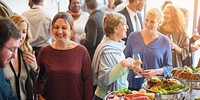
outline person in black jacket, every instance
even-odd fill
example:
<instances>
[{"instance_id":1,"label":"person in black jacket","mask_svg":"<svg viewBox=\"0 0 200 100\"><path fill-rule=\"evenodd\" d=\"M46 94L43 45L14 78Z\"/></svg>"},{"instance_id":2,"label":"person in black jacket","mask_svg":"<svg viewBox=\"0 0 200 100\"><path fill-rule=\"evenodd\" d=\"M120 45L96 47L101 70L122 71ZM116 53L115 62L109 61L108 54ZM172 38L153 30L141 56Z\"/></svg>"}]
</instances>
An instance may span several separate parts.
<instances>
[{"instance_id":1,"label":"person in black jacket","mask_svg":"<svg viewBox=\"0 0 200 100\"><path fill-rule=\"evenodd\" d=\"M97 9L98 4L97 1L98 0L85 0L85 3L88 10L90 14L89 18L86 24L85 29L86 36L85 39L81 38L80 39L80 44L84 45L87 49L89 52L91 60L92 60L94 53L98 45L101 41L105 33L104 32L102 26L102 21L104 14L105 13L101 10Z\"/></svg>"},{"instance_id":2,"label":"person in black jacket","mask_svg":"<svg viewBox=\"0 0 200 100\"><path fill-rule=\"evenodd\" d=\"M84 45L87 49L89 53L91 60L92 61L94 54L95 51L98 45L101 41L102 40L105 33L104 32L102 26L102 22L104 14L105 13L101 10L97 9L98 4L97 1L98 0L85 0L86 7L88 10L90 14L89 18L86 24L85 29L86 36L85 37L81 37L79 38L80 42L80 44ZM96 84L94 87L93 85L93 92L94 92L96 88Z\"/></svg>"},{"instance_id":3,"label":"person in black jacket","mask_svg":"<svg viewBox=\"0 0 200 100\"><path fill-rule=\"evenodd\" d=\"M125 41L126 44L127 39L131 32L137 31L141 31L139 30L143 29L142 18L140 11L142 11L143 8L146 2L144 1L146 0L140 0L138 3L138 0L129 0L129 4L121 11L118 12L122 14L126 17L127 23L127 24L129 27L127 31L127 38L122 39Z\"/></svg>"}]
</instances>

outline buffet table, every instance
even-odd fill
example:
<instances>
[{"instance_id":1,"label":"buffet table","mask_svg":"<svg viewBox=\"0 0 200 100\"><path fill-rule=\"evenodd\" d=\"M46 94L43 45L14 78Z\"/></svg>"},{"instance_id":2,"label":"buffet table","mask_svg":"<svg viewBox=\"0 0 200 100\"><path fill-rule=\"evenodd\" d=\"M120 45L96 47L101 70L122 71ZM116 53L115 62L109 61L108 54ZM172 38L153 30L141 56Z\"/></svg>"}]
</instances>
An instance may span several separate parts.
<instances>
[{"instance_id":1,"label":"buffet table","mask_svg":"<svg viewBox=\"0 0 200 100\"><path fill-rule=\"evenodd\" d=\"M193 90L189 98L187 99L190 100L195 100L195 98L200 97L200 90Z\"/></svg>"}]
</instances>

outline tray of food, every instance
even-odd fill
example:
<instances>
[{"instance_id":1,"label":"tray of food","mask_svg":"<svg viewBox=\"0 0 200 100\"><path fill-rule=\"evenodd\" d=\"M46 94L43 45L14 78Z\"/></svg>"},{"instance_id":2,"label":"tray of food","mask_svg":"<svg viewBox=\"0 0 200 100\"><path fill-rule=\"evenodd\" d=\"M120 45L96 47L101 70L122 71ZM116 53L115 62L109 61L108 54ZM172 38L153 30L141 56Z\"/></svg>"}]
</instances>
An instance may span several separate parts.
<instances>
[{"instance_id":1,"label":"tray of food","mask_svg":"<svg viewBox=\"0 0 200 100\"><path fill-rule=\"evenodd\" d=\"M185 66L181 68L173 68L171 71L171 73L174 78L188 81L193 82L200 82L200 68L197 68L192 66L188 67L189 66Z\"/></svg>"},{"instance_id":2,"label":"tray of food","mask_svg":"<svg viewBox=\"0 0 200 100\"><path fill-rule=\"evenodd\" d=\"M139 91L132 91L125 88L122 89L117 91L114 91L107 94L104 98L104 100L154 100L155 94L153 93L146 93L148 92L144 89L140 89Z\"/></svg>"},{"instance_id":3,"label":"tray of food","mask_svg":"<svg viewBox=\"0 0 200 100\"><path fill-rule=\"evenodd\" d=\"M192 66L188 67L189 66L185 66L182 68L173 68L171 71L171 76L176 79L184 81L186 84L190 86L194 89L200 89L200 68L197 68Z\"/></svg>"},{"instance_id":4,"label":"tray of food","mask_svg":"<svg viewBox=\"0 0 200 100\"><path fill-rule=\"evenodd\" d=\"M143 88L149 92L154 93L155 93L155 99L158 100L174 100L172 99L180 100L184 99L187 95L188 93L189 87L180 81L176 79L170 78L165 78L161 76L156 76L146 79L145 80L145 81L142 86L143 86Z\"/></svg>"}]
</instances>

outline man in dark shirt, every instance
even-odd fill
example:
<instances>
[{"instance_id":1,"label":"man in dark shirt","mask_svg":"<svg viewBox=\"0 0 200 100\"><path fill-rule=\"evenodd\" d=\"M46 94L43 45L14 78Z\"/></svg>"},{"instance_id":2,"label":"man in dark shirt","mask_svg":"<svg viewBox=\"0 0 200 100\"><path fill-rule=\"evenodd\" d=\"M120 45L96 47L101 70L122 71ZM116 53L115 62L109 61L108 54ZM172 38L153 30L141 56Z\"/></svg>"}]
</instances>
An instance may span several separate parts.
<instances>
[{"instance_id":1,"label":"man in dark shirt","mask_svg":"<svg viewBox=\"0 0 200 100\"><path fill-rule=\"evenodd\" d=\"M90 14L89 18L86 24L85 29L86 37L79 42L86 47L90 55L91 60L92 60L94 53L96 49L96 48L101 41L104 35L103 29L102 26L102 21L104 14L104 12L100 10L97 9L98 4L97 1L98 0L85 0L85 3L88 10Z\"/></svg>"},{"instance_id":2,"label":"man in dark shirt","mask_svg":"<svg viewBox=\"0 0 200 100\"><path fill-rule=\"evenodd\" d=\"M11 59L15 57L16 50L19 46L20 38L21 38L20 33L16 26L10 19L6 18L0 18L0 25L1 29L0 30L0 100L17 100L17 97L12 96L12 90L9 82L5 77L3 72L3 68L11 61Z\"/></svg>"}]
</instances>

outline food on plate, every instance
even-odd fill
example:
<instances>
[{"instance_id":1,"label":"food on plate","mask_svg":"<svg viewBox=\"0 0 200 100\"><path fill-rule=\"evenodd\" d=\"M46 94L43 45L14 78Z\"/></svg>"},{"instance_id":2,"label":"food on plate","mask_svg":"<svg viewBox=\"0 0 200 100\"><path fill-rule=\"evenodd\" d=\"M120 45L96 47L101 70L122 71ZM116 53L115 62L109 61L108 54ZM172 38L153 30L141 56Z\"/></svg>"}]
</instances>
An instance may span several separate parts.
<instances>
[{"instance_id":1,"label":"food on plate","mask_svg":"<svg viewBox=\"0 0 200 100\"><path fill-rule=\"evenodd\" d=\"M166 84L166 86L177 85L181 85L182 83L178 80L170 78L165 80L164 79L164 84Z\"/></svg>"},{"instance_id":2,"label":"food on plate","mask_svg":"<svg viewBox=\"0 0 200 100\"><path fill-rule=\"evenodd\" d=\"M153 87L153 86L162 84L162 82L166 79L163 77L152 77L148 79L147 82L147 83L149 87Z\"/></svg>"},{"instance_id":3,"label":"food on plate","mask_svg":"<svg viewBox=\"0 0 200 100\"><path fill-rule=\"evenodd\" d=\"M173 73L173 75L174 77L179 79L192 81L199 80L200 78L200 69L192 66L191 67L185 66L181 69L175 69Z\"/></svg>"},{"instance_id":4,"label":"food on plate","mask_svg":"<svg viewBox=\"0 0 200 100\"><path fill-rule=\"evenodd\" d=\"M174 73L174 77L178 77L178 76L181 72L185 72L181 69L177 69Z\"/></svg>"},{"instance_id":5,"label":"food on plate","mask_svg":"<svg viewBox=\"0 0 200 100\"><path fill-rule=\"evenodd\" d=\"M170 78L168 79L165 78L160 76L155 76L153 77L152 77L148 79L147 80L147 86L145 88L153 92L155 92L160 93L165 95L170 93L174 93L180 90L188 89L188 86L183 84L178 80Z\"/></svg>"},{"instance_id":6,"label":"food on plate","mask_svg":"<svg viewBox=\"0 0 200 100\"><path fill-rule=\"evenodd\" d=\"M192 68L185 66L184 67L186 71L186 73L190 74L194 73L193 72Z\"/></svg>"},{"instance_id":7,"label":"food on plate","mask_svg":"<svg viewBox=\"0 0 200 100\"><path fill-rule=\"evenodd\" d=\"M199 73L195 73L191 75L190 80L200 80L200 74Z\"/></svg>"},{"instance_id":8,"label":"food on plate","mask_svg":"<svg viewBox=\"0 0 200 100\"><path fill-rule=\"evenodd\" d=\"M155 94L153 93L146 93L148 92L144 89L140 89L139 91L132 91L125 88L122 89L117 91L112 92L114 93L110 95L109 96L107 99L108 100L150 100L154 98L155 96Z\"/></svg>"},{"instance_id":9,"label":"food on plate","mask_svg":"<svg viewBox=\"0 0 200 100\"><path fill-rule=\"evenodd\" d=\"M137 92L142 93L146 93L148 92L144 89L141 89Z\"/></svg>"},{"instance_id":10,"label":"food on plate","mask_svg":"<svg viewBox=\"0 0 200 100\"><path fill-rule=\"evenodd\" d=\"M176 77L184 80L190 80L190 78L192 74L190 73L184 72L182 72Z\"/></svg>"}]
</instances>

